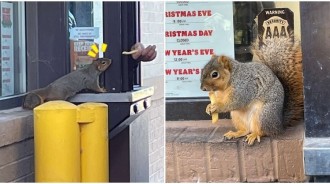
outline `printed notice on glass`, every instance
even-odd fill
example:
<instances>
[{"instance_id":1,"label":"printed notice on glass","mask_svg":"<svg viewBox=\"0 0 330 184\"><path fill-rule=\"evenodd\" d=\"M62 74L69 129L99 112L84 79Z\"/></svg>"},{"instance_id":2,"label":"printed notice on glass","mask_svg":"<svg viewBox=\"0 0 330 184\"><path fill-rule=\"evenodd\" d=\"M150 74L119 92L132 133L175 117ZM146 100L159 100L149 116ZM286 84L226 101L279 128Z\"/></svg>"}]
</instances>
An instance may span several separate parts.
<instances>
[{"instance_id":1,"label":"printed notice on glass","mask_svg":"<svg viewBox=\"0 0 330 184\"><path fill-rule=\"evenodd\" d=\"M4 96L13 95L14 93L14 61L13 32L13 3L1 2L1 57L1 95Z\"/></svg>"},{"instance_id":2,"label":"printed notice on glass","mask_svg":"<svg viewBox=\"0 0 330 184\"><path fill-rule=\"evenodd\" d=\"M201 70L210 59L212 54L225 54L234 58L233 10L232 2L199 2L177 1L175 2L166 2L165 19L166 24L165 29L166 47L165 51L166 61L166 97L181 97L185 98L194 97L205 97L209 94L200 90L200 80Z\"/></svg>"}]
</instances>

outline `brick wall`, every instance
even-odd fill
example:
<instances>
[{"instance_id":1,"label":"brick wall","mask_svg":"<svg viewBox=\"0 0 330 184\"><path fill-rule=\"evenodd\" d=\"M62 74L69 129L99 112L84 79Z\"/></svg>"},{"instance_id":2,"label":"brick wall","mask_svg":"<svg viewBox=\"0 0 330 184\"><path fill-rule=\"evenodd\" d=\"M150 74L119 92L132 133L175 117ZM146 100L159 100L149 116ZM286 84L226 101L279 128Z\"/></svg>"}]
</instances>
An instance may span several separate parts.
<instances>
[{"instance_id":1,"label":"brick wall","mask_svg":"<svg viewBox=\"0 0 330 184\"><path fill-rule=\"evenodd\" d=\"M33 120L32 111L27 111L20 108L16 108L8 110L0 111L0 182L34 182L34 160L33 129Z\"/></svg>"},{"instance_id":2,"label":"brick wall","mask_svg":"<svg viewBox=\"0 0 330 184\"><path fill-rule=\"evenodd\" d=\"M264 182L303 182L307 181L304 174L303 157L303 142L304 128L303 124L288 129L281 135L276 138L262 137L260 143L256 142L253 146L248 146L243 140L244 138L229 140L223 140L223 134L230 130L234 130L230 120L220 120L218 124L213 124L209 121L171 122L166 122L166 182Z\"/></svg>"},{"instance_id":3,"label":"brick wall","mask_svg":"<svg viewBox=\"0 0 330 184\"><path fill-rule=\"evenodd\" d=\"M157 45L157 58L153 61L146 63L142 63L142 69L143 85L155 87L155 93L152 98L152 106L148 113L149 117L148 125L149 129L149 182L164 182L164 118L164 54L164 2L150 1L140 2L141 34L141 42L145 45Z\"/></svg>"}]
</instances>

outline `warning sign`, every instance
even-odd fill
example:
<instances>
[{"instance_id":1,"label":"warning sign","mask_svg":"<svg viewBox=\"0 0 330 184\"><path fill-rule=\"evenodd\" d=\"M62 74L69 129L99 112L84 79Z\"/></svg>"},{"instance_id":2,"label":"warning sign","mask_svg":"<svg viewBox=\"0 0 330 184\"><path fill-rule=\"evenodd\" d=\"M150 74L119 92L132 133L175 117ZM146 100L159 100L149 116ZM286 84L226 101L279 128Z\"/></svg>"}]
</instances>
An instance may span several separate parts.
<instances>
[{"instance_id":1,"label":"warning sign","mask_svg":"<svg viewBox=\"0 0 330 184\"><path fill-rule=\"evenodd\" d=\"M260 45L264 40L277 37L289 37L289 34L293 34L294 32L294 14L290 9L286 8L273 8L271 9L265 9L260 13L259 13L257 17L258 25L258 34L260 41Z\"/></svg>"}]
</instances>

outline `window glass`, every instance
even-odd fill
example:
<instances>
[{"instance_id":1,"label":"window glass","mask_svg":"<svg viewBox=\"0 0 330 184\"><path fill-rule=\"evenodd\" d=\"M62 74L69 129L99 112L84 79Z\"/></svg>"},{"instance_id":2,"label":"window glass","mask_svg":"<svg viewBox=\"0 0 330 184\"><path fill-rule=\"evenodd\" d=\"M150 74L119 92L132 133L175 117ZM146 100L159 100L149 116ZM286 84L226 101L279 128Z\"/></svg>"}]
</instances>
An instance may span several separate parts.
<instances>
[{"instance_id":1,"label":"window glass","mask_svg":"<svg viewBox=\"0 0 330 184\"><path fill-rule=\"evenodd\" d=\"M201 70L209 60L213 54L225 54L234 57L234 47L233 10L233 3L228 1L223 2L191 1L182 1L170 2L166 2L165 21L165 35L166 47L165 51L166 61L166 97L173 98L181 98L208 97L207 92L200 90L200 78Z\"/></svg>"},{"instance_id":2,"label":"window glass","mask_svg":"<svg viewBox=\"0 0 330 184\"><path fill-rule=\"evenodd\" d=\"M0 59L0 98L6 97L23 93L24 93L26 88L25 55L25 17L25 10L23 2L0 2L1 22L0 32L1 38L0 36L1 41L0 42L1 46Z\"/></svg>"},{"instance_id":3,"label":"window glass","mask_svg":"<svg viewBox=\"0 0 330 184\"><path fill-rule=\"evenodd\" d=\"M165 52L166 96L168 98L200 98L208 97L208 93L200 90L200 76L201 70L211 57L212 54L223 54L232 57L241 62L248 62L252 60L253 56L250 49L252 42L257 38L258 32L269 37L288 35L288 31L293 31L298 40L300 37L300 21L299 2L282 2L276 1L262 2L258 1L254 2L248 2L214 1L210 2L204 1L167 1L165 9ZM258 26L258 19L260 22Z\"/></svg>"},{"instance_id":4,"label":"window glass","mask_svg":"<svg viewBox=\"0 0 330 184\"><path fill-rule=\"evenodd\" d=\"M86 65L92 63L93 57L88 56L88 52L91 48L94 43L99 47L103 40L103 6L102 1L96 1L94 2L69 2L68 19L69 24L70 40L70 50L71 70L75 70L83 67ZM103 57L103 54L100 50L95 57Z\"/></svg>"}]
</instances>

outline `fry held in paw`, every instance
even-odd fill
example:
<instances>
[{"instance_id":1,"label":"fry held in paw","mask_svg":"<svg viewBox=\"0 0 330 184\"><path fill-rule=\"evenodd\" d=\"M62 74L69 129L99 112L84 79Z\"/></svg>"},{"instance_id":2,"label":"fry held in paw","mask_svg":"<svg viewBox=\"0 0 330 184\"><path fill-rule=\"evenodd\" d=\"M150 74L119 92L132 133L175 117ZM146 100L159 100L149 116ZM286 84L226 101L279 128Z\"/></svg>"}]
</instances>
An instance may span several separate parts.
<instances>
[{"instance_id":1,"label":"fry held in paw","mask_svg":"<svg viewBox=\"0 0 330 184\"><path fill-rule=\"evenodd\" d=\"M209 93L209 97L212 105L214 105L216 100L215 93L214 91L210 91ZM216 123L218 120L218 113L217 112L213 112L212 115L212 123Z\"/></svg>"}]
</instances>

